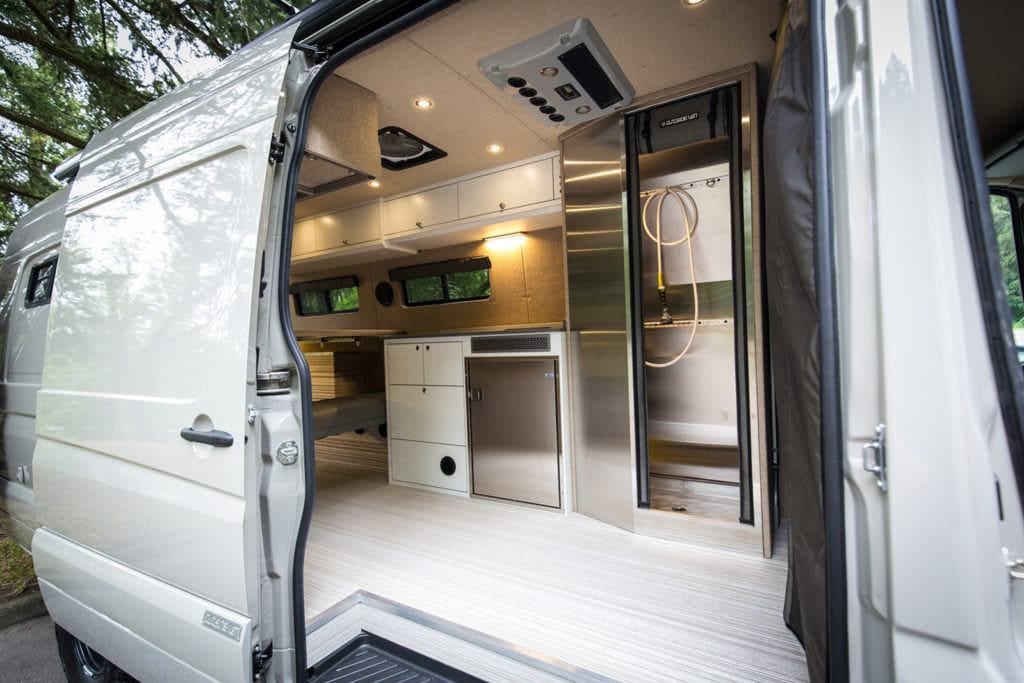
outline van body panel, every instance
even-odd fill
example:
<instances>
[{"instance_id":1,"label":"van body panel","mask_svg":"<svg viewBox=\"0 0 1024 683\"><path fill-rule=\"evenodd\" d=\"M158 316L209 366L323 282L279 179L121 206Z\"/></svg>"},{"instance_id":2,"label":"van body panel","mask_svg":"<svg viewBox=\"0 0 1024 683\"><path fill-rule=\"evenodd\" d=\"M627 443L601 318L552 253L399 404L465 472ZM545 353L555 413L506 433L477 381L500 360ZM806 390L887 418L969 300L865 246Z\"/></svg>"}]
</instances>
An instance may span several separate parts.
<instances>
[{"instance_id":1,"label":"van body panel","mask_svg":"<svg viewBox=\"0 0 1024 683\"><path fill-rule=\"evenodd\" d=\"M273 166L269 159L270 143L279 131L292 30L277 32L218 66L215 70L95 137L85 150L72 191L51 304L38 412L34 491L40 528L33 540L34 552L50 552L46 543L57 535L77 550L65 553L66 564L48 560L36 564L41 582L56 588L43 593L56 622L63 625L63 595L146 640L153 651L166 653L166 667L153 658L133 672L131 654L111 651L110 660L144 679L164 678L181 642L188 662L216 680L250 679L251 651L234 639L225 653L226 634L204 623L204 609L180 613L172 596L185 596L236 615L231 620L263 647L259 626L272 610L261 605L261 579L267 572L261 549L259 425L247 416L256 396L257 315ZM139 586L116 588L113 577L140 574L159 584L169 597L133 611L109 596L138 594ZM72 568L86 561L84 553L100 554L110 566L88 578L72 578ZM231 436L218 446L190 439L194 432L222 431ZM147 628L148 624L180 624L165 630Z\"/></svg>"},{"instance_id":2,"label":"van body panel","mask_svg":"<svg viewBox=\"0 0 1024 683\"><path fill-rule=\"evenodd\" d=\"M47 607L54 620L78 638L98 645L100 653L139 679L184 680L249 680L239 678L238 662L246 663L251 649L251 622L248 617L206 601L88 550L42 528L37 532L33 541L35 567L42 577L40 585ZM225 633L210 639L214 623Z\"/></svg>"},{"instance_id":3,"label":"van body panel","mask_svg":"<svg viewBox=\"0 0 1024 683\"><path fill-rule=\"evenodd\" d=\"M33 458L36 441L36 395L40 387L49 306L25 307L28 282L33 266L50 258L57 253L65 222L64 214L69 188L64 188L38 204L24 216L11 236L0 270L0 385L4 399L0 411L2 446L0 453L0 507L11 519L15 538L25 547L29 547L36 522L33 483Z\"/></svg>"},{"instance_id":4,"label":"van body panel","mask_svg":"<svg viewBox=\"0 0 1024 683\"><path fill-rule=\"evenodd\" d=\"M76 211L76 204L115 182L156 166L161 163L271 117L276 117L294 27L268 34L222 61L207 74L190 81L94 136L83 152L69 202L69 213Z\"/></svg>"}]
</instances>

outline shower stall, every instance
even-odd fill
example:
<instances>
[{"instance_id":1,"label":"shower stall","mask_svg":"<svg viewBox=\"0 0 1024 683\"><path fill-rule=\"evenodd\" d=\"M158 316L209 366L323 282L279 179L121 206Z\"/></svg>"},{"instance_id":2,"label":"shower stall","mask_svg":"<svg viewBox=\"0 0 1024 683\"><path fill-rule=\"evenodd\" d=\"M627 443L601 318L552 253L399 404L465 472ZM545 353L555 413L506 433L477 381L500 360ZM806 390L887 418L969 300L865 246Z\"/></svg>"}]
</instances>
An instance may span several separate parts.
<instances>
[{"instance_id":1,"label":"shower stall","mask_svg":"<svg viewBox=\"0 0 1024 683\"><path fill-rule=\"evenodd\" d=\"M573 349L574 423L577 505L580 510L628 528L647 527L652 512L659 524L671 524L669 516L704 519L749 528L766 554L770 554L774 495L771 473L765 344L761 306L759 189L754 69L745 67L633 102L624 114L572 131L563 138L570 341Z\"/></svg>"}]
</instances>

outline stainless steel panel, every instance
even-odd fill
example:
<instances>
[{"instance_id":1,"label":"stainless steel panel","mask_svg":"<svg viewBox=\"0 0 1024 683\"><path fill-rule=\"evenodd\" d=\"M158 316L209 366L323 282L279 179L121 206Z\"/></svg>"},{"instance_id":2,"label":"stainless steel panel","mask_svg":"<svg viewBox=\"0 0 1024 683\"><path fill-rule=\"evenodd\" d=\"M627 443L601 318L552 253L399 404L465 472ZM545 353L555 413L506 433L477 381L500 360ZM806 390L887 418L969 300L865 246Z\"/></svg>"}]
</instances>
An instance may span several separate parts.
<instances>
[{"instance_id":1,"label":"stainless steel panel","mask_svg":"<svg viewBox=\"0 0 1024 683\"><path fill-rule=\"evenodd\" d=\"M625 233L626 219L624 200L624 141L620 116L612 116L595 122L563 138L561 155L564 195L572 390L572 418L576 503L576 511L626 529L633 529L635 476L631 410L632 406L631 346Z\"/></svg>"},{"instance_id":2,"label":"stainless steel panel","mask_svg":"<svg viewBox=\"0 0 1024 683\"><path fill-rule=\"evenodd\" d=\"M468 360L469 376L469 406L474 494L560 508L558 396L557 360L550 358L487 358Z\"/></svg>"}]
</instances>

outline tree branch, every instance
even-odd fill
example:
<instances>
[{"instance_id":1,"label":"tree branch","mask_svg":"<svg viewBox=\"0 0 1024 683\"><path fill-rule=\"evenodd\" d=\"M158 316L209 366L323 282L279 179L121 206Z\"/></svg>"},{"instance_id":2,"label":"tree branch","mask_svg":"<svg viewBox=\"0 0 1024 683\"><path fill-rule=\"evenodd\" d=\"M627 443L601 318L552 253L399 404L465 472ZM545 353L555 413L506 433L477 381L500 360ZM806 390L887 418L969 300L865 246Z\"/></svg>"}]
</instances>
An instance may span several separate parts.
<instances>
[{"instance_id":1,"label":"tree branch","mask_svg":"<svg viewBox=\"0 0 1024 683\"><path fill-rule=\"evenodd\" d=\"M7 151L8 153L22 158L45 169L50 172L55 168L56 164L46 159L34 155L9 144L4 138L0 138L0 147Z\"/></svg>"},{"instance_id":2,"label":"tree branch","mask_svg":"<svg viewBox=\"0 0 1024 683\"><path fill-rule=\"evenodd\" d=\"M63 37L59 29L39 7L35 3L30 0L24 0L24 3L35 16L52 35L58 38L63 38Z\"/></svg>"},{"instance_id":3,"label":"tree branch","mask_svg":"<svg viewBox=\"0 0 1024 683\"><path fill-rule=\"evenodd\" d=\"M113 0L101 0L100 5L101 7L105 4L109 5L125 23L129 29L168 69L180 85L184 80L166 56L155 46L135 23L130 15Z\"/></svg>"},{"instance_id":4,"label":"tree branch","mask_svg":"<svg viewBox=\"0 0 1024 683\"><path fill-rule=\"evenodd\" d=\"M35 194L28 190L10 184L0 179L0 192L4 192L18 195L27 199L39 201L46 197Z\"/></svg>"},{"instance_id":5,"label":"tree branch","mask_svg":"<svg viewBox=\"0 0 1024 683\"><path fill-rule=\"evenodd\" d=\"M169 19L197 39L204 43L215 56L222 58L227 57L231 51L222 44L212 35L204 31L184 14L178 4L173 0L164 3L165 8L173 15ZM139 5L135 0L127 1L141 11L152 13L153 11Z\"/></svg>"},{"instance_id":6,"label":"tree branch","mask_svg":"<svg viewBox=\"0 0 1024 683\"><path fill-rule=\"evenodd\" d=\"M44 122L16 111L0 103L0 117L5 118L14 123L29 127L53 139L70 144L80 149L86 146L87 140L76 135L63 131Z\"/></svg>"},{"instance_id":7,"label":"tree branch","mask_svg":"<svg viewBox=\"0 0 1024 683\"><path fill-rule=\"evenodd\" d=\"M145 97L136 87L113 74L105 66L89 60L73 48L42 38L32 31L0 22L0 35L15 42L29 45L41 51L62 60L79 69L83 74L104 82L131 96L133 103L141 105L147 101Z\"/></svg>"}]
</instances>

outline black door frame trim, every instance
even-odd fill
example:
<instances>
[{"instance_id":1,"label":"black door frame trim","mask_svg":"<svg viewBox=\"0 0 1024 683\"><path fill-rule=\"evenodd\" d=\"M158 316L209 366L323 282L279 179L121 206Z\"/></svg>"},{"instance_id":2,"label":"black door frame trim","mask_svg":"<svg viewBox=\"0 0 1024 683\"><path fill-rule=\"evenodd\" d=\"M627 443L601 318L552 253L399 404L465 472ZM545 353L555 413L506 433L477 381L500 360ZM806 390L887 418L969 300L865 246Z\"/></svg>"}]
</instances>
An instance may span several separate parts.
<instances>
[{"instance_id":1,"label":"black door frame trim","mask_svg":"<svg viewBox=\"0 0 1024 683\"><path fill-rule=\"evenodd\" d=\"M844 492L844 439L842 429L842 398L835 254L835 234L830 156L830 124L828 106L828 80L824 0L813 0L810 4L809 20L812 102L812 121L814 140L813 176L814 216L814 264L816 276L816 300L819 318L820 372L820 414L823 506L825 533L827 674L830 681L844 683L849 677L847 577L846 566Z\"/></svg>"}]
</instances>

